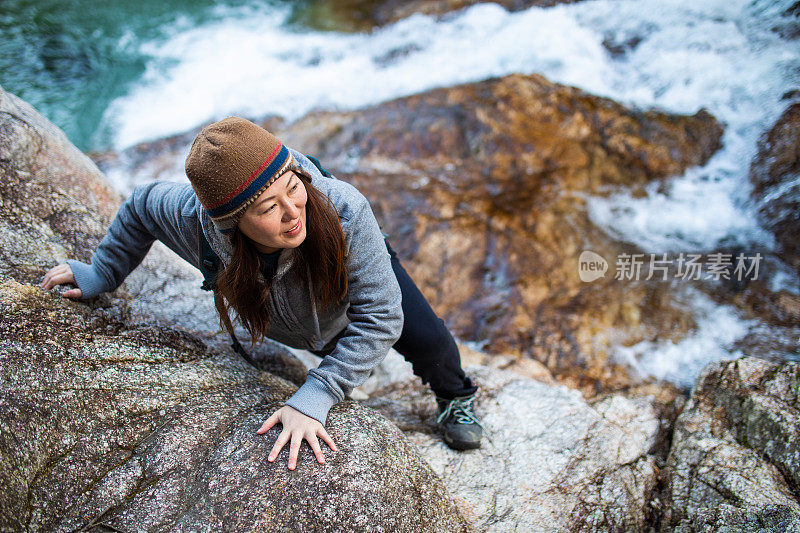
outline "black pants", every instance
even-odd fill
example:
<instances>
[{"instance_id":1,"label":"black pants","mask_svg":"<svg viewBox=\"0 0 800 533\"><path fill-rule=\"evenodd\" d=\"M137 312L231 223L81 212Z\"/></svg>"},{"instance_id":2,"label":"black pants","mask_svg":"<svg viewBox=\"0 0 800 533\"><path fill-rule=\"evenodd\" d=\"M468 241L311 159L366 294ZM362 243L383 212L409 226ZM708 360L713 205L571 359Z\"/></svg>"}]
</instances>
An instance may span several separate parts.
<instances>
[{"instance_id":1,"label":"black pants","mask_svg":"<svg viewBox=\"0 0 800 533\"><path fill-rule=\"evenodd\" d=\"M401 290L404 319L403 329L400 337L393 347L398 352L412 365L413 373L422 379L423 384L429 384L435 395L446 399L473 394L477 389L461 368L460 356L457 345L445 324L434 312L418 288L400 263L396 253L386 240L387 249L391 257L391 264ZM312 353L321 356L327 355L325 351Z\"/></svg>"}]
</instances>

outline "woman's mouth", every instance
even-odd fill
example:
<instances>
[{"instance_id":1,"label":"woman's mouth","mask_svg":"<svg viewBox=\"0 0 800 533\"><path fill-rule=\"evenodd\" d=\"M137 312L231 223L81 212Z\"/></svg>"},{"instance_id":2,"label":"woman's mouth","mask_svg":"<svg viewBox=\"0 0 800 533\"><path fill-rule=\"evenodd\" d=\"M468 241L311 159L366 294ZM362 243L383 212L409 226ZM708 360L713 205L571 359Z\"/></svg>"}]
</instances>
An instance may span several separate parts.
<instances>
[{"instance_id":1,"label":"woman's mouth","mask_svg":"<svg viewBox=\"0 0 800 533\"><path fill-rule=\"evenodd\" d=\"M295 236L301 232L302 226L301 220L298 220L297 224L291 229L289 231L285 232L286 235L291 236Z\"/></svg>"}]
</instances>

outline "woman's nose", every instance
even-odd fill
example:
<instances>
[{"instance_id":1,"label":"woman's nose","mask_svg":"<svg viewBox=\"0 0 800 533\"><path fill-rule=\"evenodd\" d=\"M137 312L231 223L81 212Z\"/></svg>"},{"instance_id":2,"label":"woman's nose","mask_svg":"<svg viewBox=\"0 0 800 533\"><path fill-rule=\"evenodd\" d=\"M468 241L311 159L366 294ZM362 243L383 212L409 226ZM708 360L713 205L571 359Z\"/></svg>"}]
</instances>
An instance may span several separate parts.
<instances>
[{"instance_id":1,"label":"woman's nose","mask_svg":"<svg viewBox=\"0 0 800 533\"><path fill-rule=\"evenodd\" d=\"M299 217L300 212L298 207L293 202L289 201L286 206L284 213L284 221L287 222L295 219Z\"/></svg>"}]
</instances>

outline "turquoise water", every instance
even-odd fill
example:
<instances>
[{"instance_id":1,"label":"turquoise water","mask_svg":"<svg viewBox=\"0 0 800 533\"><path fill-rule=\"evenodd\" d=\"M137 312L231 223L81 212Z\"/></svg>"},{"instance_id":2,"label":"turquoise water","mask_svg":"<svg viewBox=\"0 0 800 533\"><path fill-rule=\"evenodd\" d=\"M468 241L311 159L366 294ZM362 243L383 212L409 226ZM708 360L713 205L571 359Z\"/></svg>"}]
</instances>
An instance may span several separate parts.
<instances>
[{"instance_id":1,"label":"turquoise water","mask_svg":"<svg viewBox=\"0 0 800 533\"><path fill-rule=\"evenodd\" d=\"M146 43L156 47L161 42L182 31L230 16L246 17L248 11L262 13L286 6L285 1L256 2L197 0L139 0L135 2L84 0L1 0L0 5L0 84L6 90L23 98L63 129L72 142L83 150L104 149L110 146L109 132L102 129L103 116L110 102L126 94L143 75L151 58L142 45Z\"/></svg>"}]
</instances>

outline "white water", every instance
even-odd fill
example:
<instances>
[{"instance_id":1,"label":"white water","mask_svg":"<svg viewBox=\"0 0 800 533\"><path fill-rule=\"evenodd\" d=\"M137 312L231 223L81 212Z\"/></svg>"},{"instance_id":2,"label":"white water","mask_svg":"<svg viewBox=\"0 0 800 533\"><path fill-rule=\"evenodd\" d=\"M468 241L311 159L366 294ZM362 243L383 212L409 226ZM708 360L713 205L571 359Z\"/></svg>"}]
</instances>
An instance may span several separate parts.
<instances>
[{"instance_id":1,"label":"white water","mask_svg":"<svg viewBox=\"0 0 800 533\"><path fill-rule=\"evenodd\" d=\"M704 107L726 126L722 148L703 168L694 168L672 180L664 192L652 188L646 198L633 199L625 190L589 202L589 214L595 223L617 237L653 253L710 250L719 245L771 248L774 240L756 224L747 173L759 136L772 125L788 103L781 95L800 86L800 40L785 40L770 28L791 25L791 20L779 16L793 1L741 0L596 0L511 13L494 4L480 4L439 21L419 14L368 35L293 31L285 27L287 12L221 9L216 23L177 31L168 40L143 45L153 58L142 81L109 108L106 118L117 148L179 132L234 113L255 118L274 112L292 121L315 108L352 109L429 89L513 73L540 73L552 81L575 86L630 106L691 114ZM696 335L677 346L649 346L641 371L678 380L694 376L695 365L724 354L731 335L743 333L748 325L727 309L712 309L698 299L694 308L701 326ZM616 57L603 46L604 39L619 45L634 37L641 42Z\"/></svg>"},{"instance_id":2,"label":"white water","mask_svg":"<svg viewBox=\"0 0 800 533\"><path fill-rule=\"evenodd\" d=\"M741 319L734 308L718 305L706 295L691 288L687 288L687 304L695 318L697 325L697 329L678 342L667 341L659 343L648 341L643 341L629 347L617 347L614 354L616 360L629 364L642 376L653 376L671 381L688 389L705 365L714 361L726 359L735 359L742 356L741 351L731 348L734 342L747 334L749 327L756 325L756 321Z\"/></svg>"},{"instance_id":3,"label":"white water","mask_svg":"<svg viewBox=\"0 0 800 533\"><path fill-rule=\"evenodd\" d=\"M592 219L609 232L655 252L712 248L717 242L771 245L771 238L756 226L748 199L747 169L759 135L772 124L787 104L780 95L798 86L799 42L785 40L769 29L782 20L774 14L791 2L753 3L743 0L707 0L703 2L668 0L598 0L511 13L494 4L479 4L440 21L419 14L368 35L291 31L284 26L287 14L278 11L220 10L218 22L178 32L165 42L144 43L144 51L153 57L140 84L110 107L106 121L114 130L116 149L185 130L234 113L254 117L275 113L294 120L314 108L355 108L428 89L517 72L542 74L550 79L641 108L654 107L677 113L693 113L704 107L727 126L722 148L704 168L695 168L671 182L670 190L662 194L653 189L647 198L632 200L626 192L590 202ZM633 36L642 40L633 50L615 58L601 45L604 38L620 44Z\"/></svg>"}]
</instances>

